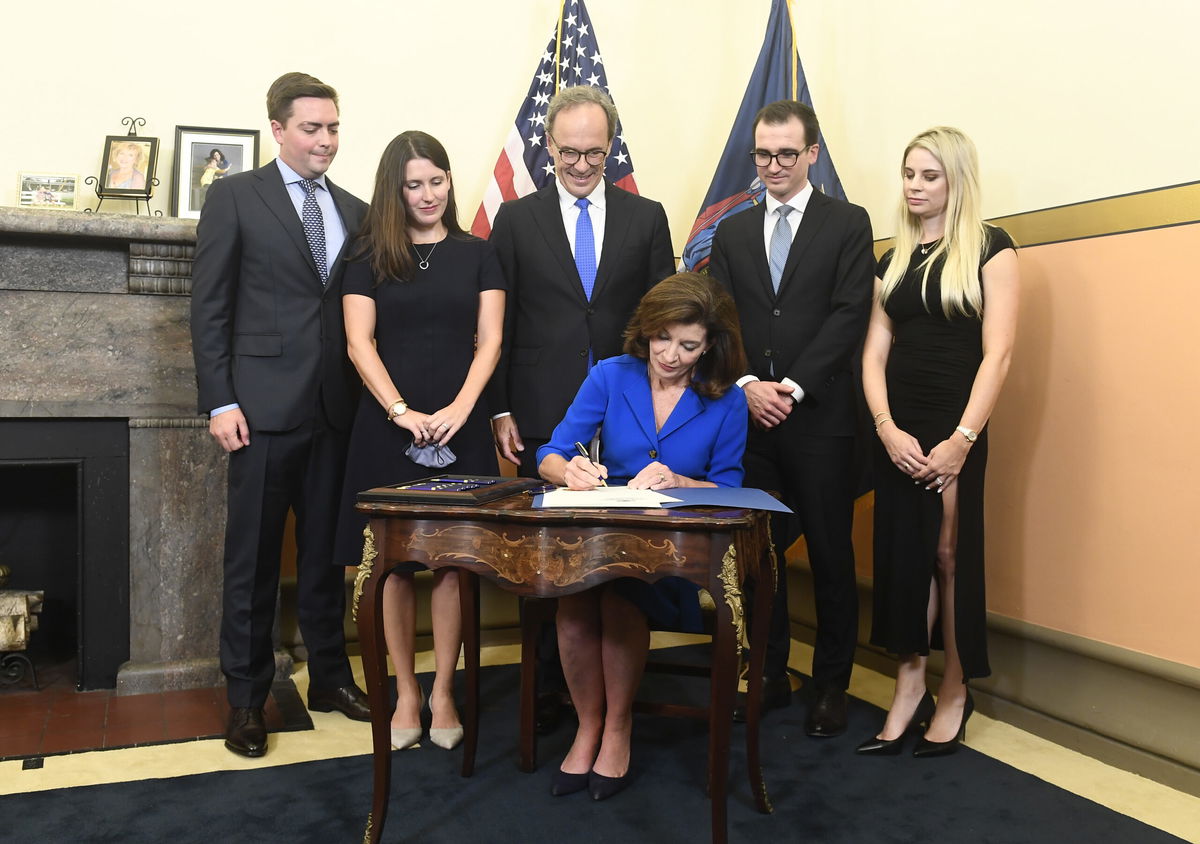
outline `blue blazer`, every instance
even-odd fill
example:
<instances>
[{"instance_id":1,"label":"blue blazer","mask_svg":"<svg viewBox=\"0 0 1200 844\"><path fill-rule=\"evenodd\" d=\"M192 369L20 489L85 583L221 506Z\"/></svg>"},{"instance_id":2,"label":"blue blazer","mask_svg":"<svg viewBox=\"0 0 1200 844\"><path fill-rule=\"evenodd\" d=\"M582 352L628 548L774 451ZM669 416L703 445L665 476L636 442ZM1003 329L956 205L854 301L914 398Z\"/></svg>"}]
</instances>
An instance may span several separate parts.
<instances>
[{"instance_id":1,"label":"blue blazer","mask_svg":"<svg viewBox=\"0 0 1200 844\"><path fill-rule=\"evenodd\" d=\"M590 371L561 422L556 427L549 442L537 451L538 464L549 453L558 453L568 460L577 454L575 442L589 443L601 424L601 462L607 467L611 481L625 482L656 459L678 474L728 487L741 487L743 476L742 459L746 442L748 418L745 396L741 388L734 385L719 399L704 398L691 389L685 390L660 431L656 430L646 362L629 354L601 360Z\"/></svg>"}]
</instances>

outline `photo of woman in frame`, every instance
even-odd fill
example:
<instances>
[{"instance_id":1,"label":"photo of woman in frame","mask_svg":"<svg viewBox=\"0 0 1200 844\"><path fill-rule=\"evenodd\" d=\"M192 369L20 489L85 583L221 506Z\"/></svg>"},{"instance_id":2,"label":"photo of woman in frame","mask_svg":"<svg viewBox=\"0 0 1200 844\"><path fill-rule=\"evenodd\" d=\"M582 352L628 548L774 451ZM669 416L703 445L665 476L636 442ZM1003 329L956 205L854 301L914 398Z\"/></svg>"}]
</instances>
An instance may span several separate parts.
<instances>
[{"instance_id":1,"label":"photo of woman in frame","mask_svg":"<svg viewBox=\"0 0 1200 844\"><path fill-rule=\"evenodd\" d=\"M106 188L129 190L145 190L147 186L146 171L150 153L150 143L141 141L119 141L112 144L109 151L107 172L104 184Z\"/></svg>"}]
</instances>

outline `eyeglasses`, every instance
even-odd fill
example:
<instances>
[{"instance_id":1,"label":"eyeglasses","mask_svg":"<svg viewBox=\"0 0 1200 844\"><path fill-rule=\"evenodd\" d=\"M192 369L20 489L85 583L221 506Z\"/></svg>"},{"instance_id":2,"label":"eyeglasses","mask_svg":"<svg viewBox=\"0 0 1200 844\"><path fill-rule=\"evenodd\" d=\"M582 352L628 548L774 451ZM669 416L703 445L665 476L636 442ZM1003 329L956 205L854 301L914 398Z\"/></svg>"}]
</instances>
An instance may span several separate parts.
<instances>
[{"instance_id":1,"label":"eyeglasses","mask_svg":"<svg viewBox=\"0 0 1200 844\"><path fill-rule=\"evenodd\" d=\"M590 166L597 166L604 162L608 155L608 151L603 149L595 149L584 152L570 148L561 148L549 133L548 136L555 145L559 157L563 164L570 166L576 164L582 156Z\"/></svg>"},{"instance_id":2,"label":"eyeglasses","mask_svg":"<svg viewBox=\"0 0 1200 844\"><path fill-rule=\"evenodd\" d=\"M757 167L768 167L774 159L780 167L788 168L795 165L802 154L813 145L809 144L799 151L791 150L786 150L773 154L767 152L763 150L751 150L750 155Z\"/></svg>"}]
</instances>

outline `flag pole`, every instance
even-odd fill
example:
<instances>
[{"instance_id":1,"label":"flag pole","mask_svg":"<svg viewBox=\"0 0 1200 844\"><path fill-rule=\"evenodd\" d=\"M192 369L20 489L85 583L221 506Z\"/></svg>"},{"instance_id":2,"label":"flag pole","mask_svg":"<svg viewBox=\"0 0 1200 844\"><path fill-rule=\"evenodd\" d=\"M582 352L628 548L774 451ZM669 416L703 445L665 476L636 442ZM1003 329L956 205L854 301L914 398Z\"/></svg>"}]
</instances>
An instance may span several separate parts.
<instances>
[{"instance_id":1,"label":"flag pole","mask_svg":"<svg viewBox=\"0 0 1200 844\"><path fill-rule=\"evenodd\" d=\"M560 1L560 9L558 17L556 41L555 46L555 94L561 89L561 81L560 77L561 67L561 61L562 31L566 0Z\"/></svg>"},{"instance_id":2,"label":"flag pole","mask_svg":"<svg viewBox=\"0 0 1200 844\"><path fill-rule=\"evenodd\" d=\"M792 32L792 43L793 45L792 54L790 58L791 72L789 99L797 99L799 90L798 78L799 74L798 49L798 42L796 38L796 32L793 0L786 0L789 26Z\"/></svg>"}]
</instances>

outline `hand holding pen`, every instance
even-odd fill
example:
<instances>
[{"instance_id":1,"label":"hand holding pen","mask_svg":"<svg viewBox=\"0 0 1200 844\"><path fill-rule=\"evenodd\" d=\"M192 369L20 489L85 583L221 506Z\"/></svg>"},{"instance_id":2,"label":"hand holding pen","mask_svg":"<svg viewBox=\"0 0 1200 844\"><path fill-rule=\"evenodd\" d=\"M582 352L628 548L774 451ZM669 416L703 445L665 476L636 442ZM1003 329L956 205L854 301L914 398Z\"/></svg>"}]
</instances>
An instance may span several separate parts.
<instances>
[{"instance_id":1,"label":"hand holding pen","mask_svg":"<svg viewBox=\"0 0 1200 844\"><path fill-rule=\"evenodd\" d=\"M568 463L567 476L568 486L573 489L588 489L597 486L607 486L605 479L607 472L606 468L602 465L592 461L586 448L580 442L576 442L575 446L582 460L573 459ZM571 483L571 469L575 469L578 475L582 475L575 483Z\"/></svg>"}]
</instances>

